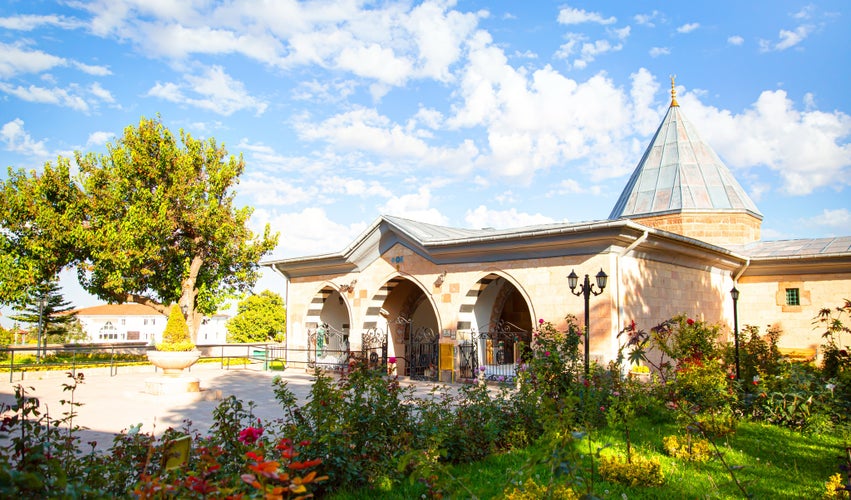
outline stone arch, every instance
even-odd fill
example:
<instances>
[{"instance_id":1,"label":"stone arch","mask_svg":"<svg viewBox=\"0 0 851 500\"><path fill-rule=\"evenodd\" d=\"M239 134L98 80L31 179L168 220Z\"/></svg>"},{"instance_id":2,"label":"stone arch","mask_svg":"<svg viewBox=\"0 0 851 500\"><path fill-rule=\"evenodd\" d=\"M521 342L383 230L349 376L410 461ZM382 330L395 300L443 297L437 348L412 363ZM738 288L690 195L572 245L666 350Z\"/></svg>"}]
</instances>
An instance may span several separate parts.
<instances>
[{"instance_id":1,"label":"stone arch","mask_svg":"<svg viewBox=\"0 0 851 500\"><path fill-rule=\"evenodd\" d=\"M397 359L396 367L401 375L417 376L413 371L417 366L410 362L409 355L413 352L412 339L422 330L427 330L435 334L440 334L440 313L433 297L425 286L414 277L401 273L395 273L388 276L386 280L370 298L366 307L362 327L361 341L363 346L363 335L368 333L372 338L378 330L386 333L387 348L386 355ZM438 342L433 345L436 355ZM428 375L436 376L436 370Z\"/></svg>"},{"instance_id":2,"label":"stone arch","mask_svg":"<svg viewBox=\"0 0 851 500\"><path fill-rule=\"evenodd\" d=\"M365 332L370 329L379 328L384 324L385 318L382 317L381 313L383 306L393 290L401 284L405 282L410 282L422 291L422 296L408 299L415 302L406 303L407 312L415 310L423 300L428 300L440 324L440 314L438 309L426 287L411 275L396 273L387 279L375 294L370 299L364 317L362 328Z\"/></svg>"},{"instance_id":3,"label":"stone arch","mask_svg":"<svg viewBox=\"0 0 851 500\"><path fill-rule=\"evenodd\" d=\"M491 318L501 310L504 306L510 292L515 291L519 294L528 309L531 318L535 317L534 307L528 294L521 284L510 275L501 271L490 271L479 279L470 287L459 305L458 320L456 327L459 331L468 331L485 325L478 325L475 314L477 304L480 297L489 286L501 279L506 283L500 289L496 299L492 305L490 314Z\"/></svg>"},{"instance_id":4,"label":"stone arch","mask_svg":"<svg viewBox=\"0 0 851 500\"><path fill-rule=\"evenodd\" d=\"M347 317L351 319L351 312L350 305L338 286L330 282L325 282L317 291L312 298L305 315L304 324L307 329L315 328L322 323L322 313L327 300L336 293L340 297L345 308Z\"/></svg>"}]
</instances>

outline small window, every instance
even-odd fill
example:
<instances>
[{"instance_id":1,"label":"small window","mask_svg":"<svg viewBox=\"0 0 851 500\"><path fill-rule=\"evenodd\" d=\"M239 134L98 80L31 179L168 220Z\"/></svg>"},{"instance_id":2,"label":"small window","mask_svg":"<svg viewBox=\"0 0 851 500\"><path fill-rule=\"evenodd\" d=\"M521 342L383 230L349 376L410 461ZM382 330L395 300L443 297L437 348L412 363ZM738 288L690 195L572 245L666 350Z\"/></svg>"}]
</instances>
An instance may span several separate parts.
<instances>
[{"instance_id":1,"label":"small window","mask_svg":"<svg viewBox=\"0 0 851 500\"><path fill-rule=\"evenodd\" d=\"M798 288L788 288L784 291L786 291L786 305L793 306L800 306L800 297Z\"/></svg>"}]
</instances>

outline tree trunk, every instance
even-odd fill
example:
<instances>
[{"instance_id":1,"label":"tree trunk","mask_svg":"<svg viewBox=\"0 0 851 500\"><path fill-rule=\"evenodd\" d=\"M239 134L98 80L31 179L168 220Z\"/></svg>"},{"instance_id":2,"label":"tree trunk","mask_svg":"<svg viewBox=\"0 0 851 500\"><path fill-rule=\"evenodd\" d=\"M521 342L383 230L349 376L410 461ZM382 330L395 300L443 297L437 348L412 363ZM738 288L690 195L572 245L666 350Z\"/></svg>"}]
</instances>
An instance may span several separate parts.
<instances>
[{"instance_id":1,"label":"tree trunk","mask_svg":"<svg viewBox=\"0 0 851 500\"><path fill-rule=\"evenodd\" d=\"M197 336L202 318L197 312L196 300L198 291L196 287L197 277L203 262L203 258L199 255L195 255L190 264L189 274L181 284L181 297L179 301L179 305L185 314L187 323L190 328L190 333L193 343L197 343Z\"/></svg>"}]
</instances>

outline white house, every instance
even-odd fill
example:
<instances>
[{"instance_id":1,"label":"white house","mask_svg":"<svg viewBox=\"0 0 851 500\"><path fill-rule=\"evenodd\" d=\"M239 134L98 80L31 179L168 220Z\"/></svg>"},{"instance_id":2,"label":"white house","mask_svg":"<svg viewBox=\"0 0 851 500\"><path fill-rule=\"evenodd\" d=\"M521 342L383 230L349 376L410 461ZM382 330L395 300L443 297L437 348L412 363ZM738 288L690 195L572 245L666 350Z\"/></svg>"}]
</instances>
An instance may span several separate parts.
<instances>
[{"instance_id":1,"label":"white house","mask_svg":"<svg viewBox=\"0 0 851 500\"><path fill-rule=\"evenodd\" d=\"M168 318L149 306L131 303L124 304L106 304L78 309L75 312L87 337L87 342L142 342L152 344L159 342ZM216 344L225 343L227 334L226 325L229 315L217 314L203 319L198 333L197 344Z\"/></svg>"}]
</instances>

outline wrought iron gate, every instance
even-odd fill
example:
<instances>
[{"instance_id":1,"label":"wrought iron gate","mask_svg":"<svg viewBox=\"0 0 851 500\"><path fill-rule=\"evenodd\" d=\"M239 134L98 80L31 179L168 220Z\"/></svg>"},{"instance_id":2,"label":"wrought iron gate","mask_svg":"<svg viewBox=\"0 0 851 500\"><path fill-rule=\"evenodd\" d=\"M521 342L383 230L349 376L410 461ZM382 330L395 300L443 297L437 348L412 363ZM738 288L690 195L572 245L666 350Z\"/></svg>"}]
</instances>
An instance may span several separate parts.
<instances>
[{"instance_id":1,"label":"wrought iron gate","mask_svg":"<svg viewBox=\"0 0 851 500\"><path fill-rule=\"evenodd\" d=\"M308 367L313 368L318 367L323 369L334 370L341 370L348 362L350 354L349 341L348 333L333 328L324 323L316 327L308 330Z\"/></svg>"},{"instance_id":2,"label":"wrought iron gate","mask_svg":"<svg viewBox=\"0 0 851 500\"><path fill-rule=\"evenodd\" d=\"M362 352L361 350L362 359L365 360L370 368L376 368L382 366L386 366L387 362L388 346L388 336L385 332L378 328L371 328L364 333L362 337Z\"/></svg>"},{"instance_id":3,"label":"wrought iron gate","mask_svg":"<svg viewBox=\"0 0 851 500\"><path fill-rule=\"evenodd\" d=\"M472 333L472 341L467 348L464 344L461 348L462 364L464 363L465 349L470 360L471 370L474 376L482 375L485 379L502 382L512 382L516 376L516 366L521 363L525 351L529 349L531 338L531 333L507 321L500 321L489 325L486 330Z\"/></svg>"},{"instance_id":4,"label":"wrought iron gate","mask_svg":"<svg viewBox=\"0 0 851 500\"><path fill-rule=\"evenodd\" d=\"M428 327L419 327L410 336L407 352L408 358L407 375L412 379L417 380L438 381L439 353L439 335Z\"/></svg>"}]
</instances>

